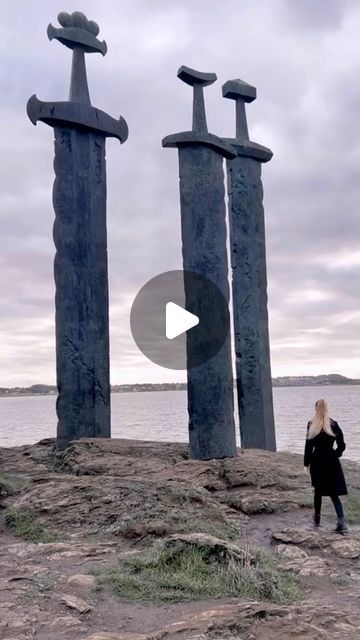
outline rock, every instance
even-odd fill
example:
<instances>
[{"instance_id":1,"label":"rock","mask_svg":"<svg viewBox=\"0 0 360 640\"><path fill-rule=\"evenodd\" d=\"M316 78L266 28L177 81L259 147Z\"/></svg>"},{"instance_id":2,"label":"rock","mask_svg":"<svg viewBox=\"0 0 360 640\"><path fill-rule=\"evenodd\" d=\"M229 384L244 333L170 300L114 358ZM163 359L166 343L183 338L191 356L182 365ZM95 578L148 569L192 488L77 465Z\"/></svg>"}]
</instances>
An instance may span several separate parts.
<instances>
[{"instance_id":1,"label":"rock","mask_svg":"<svg viewBox=\"0 0 360 640\"><path fill-rule=\"evenodd\" d=\"M83 640L150 640L150 636L148 635L133 633L126 633L128 632L121 633L103 632L99 632L91 635L92 636L88 636Z\"/></svg>"},{"instance_id":2,"label":"rock","mask_svg":"<svg viewBox=\"0 0 360 640\"><path fill-rule=\"evenodd\" d=\"M96 580L94 576L83 574L74 574L68 578L67 583L75 587L79 588L83 590L91 590L96 584Z\"/></svg>"},{"instance_id":3,"label":"rock","mask_svg":"<svg viewBox=\"0 0 360 640\"><path fill-rule=\"evenodd\" d=\"M279 568L285 571L290 571L302 576L329 576L333 578L338 576L338 574L332 565L321 557L313 556L303 560L299 559L280 563Z\"/></svg>"},{"instance_id":4,"label":"rock","mask_svg":"<svg viewBox=\"0 0 360 640\"><path fill-rule=\"evenodd\" d=\"M80 475L109 475L123 477L146 478L165 482L174 481L188 484L211 491L219 502L224 502L233 508L247 514L280 512L312 505L312 494L309 484L303 474L299 458L295 455L286 452L274 453L263 451L246 450L233 459L202 461L188 459L189 454L187 445L175 443L160 443L125 440L115 440L108 441L100 439L95 443L91 440L84 439L72 443L68 449L57 454L55 458L55 467L60 470Z\"/></svg>"},{"instance_id":5,"label":"rock","mask_svg":"<svg viewBox=\"0 0 360 640\"><path fill-rule=\"evenodd\" d=\"M7 634L9 638L13 638L14 636L9 634L12 632L21 631L29 632L38 621L38 616L33 614L31 615L22 612L18 611L5 612L0 621L0 632L3 632ZM2 636L2 637L6 638L6 635Z\"/></svg>"},{"instance_id":6,"label":"rock","mask_svg":"<svg viewBox=\"0 0 360 640\"><path fill-rule=\"evenodd\" d=\"M150 636L146 634L128 633L127 632L121 633L103 632L99 632L91 635L92 636L88 636L83 640L150 640Z\"/></svg>"},{"instance_id":7,"label":"rock","mask_svg":"<svg viewBox=\"0 0 360 640\"><path fill-rule=\"evenodd\" d=\"M301 456L284 452L277 453L255 450L238 450L238 456L232 459L202 461L190 460L188 446L181 443L166 443L100 438L95 440L83 439L73 442L65 451L56 451L54 440L46 440L36 445L0 450L0 465L3 461L4 469L18 465L23 469L25 461L34 483L46 485L49 480L59 483L63 480L69 482L64 475L56 475L46 470L52 469L81 476L103 476L111 494L115 477L129 480L135 478L138 483L152 481L167 485L174 482L200 489L206 489L219 502L223 502L234 509L247 514L282 512L310 505L312 500L312 494L308 480L302 472ZM107 504L105 494L101 502L109 517L107 522L102 516L101 509L95 504L100 527L115 526L116 512L121 519L122 509L110 494ZM344 461L350 486L356 482L359 487L357 465ZM158 517L155 535L171 533L171 528L164 531L164 517ZM135 527L130 527L135 537L148 534ZM76 505L71 503L71 486L66 507L75 510ZM48 510L49 500L42 500L43 514ZM83 519L87 520L84 503L81 515ZM74 490L77 495L81 485L74 484ZM53 509L48 514L50 520Z\"/></svg>"},{"instance_id":8,"label":"rock","mask_svg":"<svg viewBox=\"0 0 360 640\"><path fill-rule=\"evenodd\" d=\"M7 610L14 607L15 605L15 603L13 602L0 602L0 613L1 613L1 609ZM0 617L0 621L1 619L1 618L3 614L2 613Z\"/></svg>"},{"instance_id":9,"label":"rock","mask_svg":"<svg viewBox=\"0 0 360 640\"><path fill-rule=\"evenodd\" d=\"M322 558L317 556L310 556L302 549L296 546L289 546L285 544L280 544L274 550L281 559L277 567L284 571L290 571L302 576L327 576L334 577L338 575L333 564Z\"/></svg>"},{"instance_id":10,"label":"rock","mask_svg":"<svg viewBox=\"0 0 360 640\"><path fill-rule=\"evenodd\" d=\"M43 555L50 556L59 551L68 550L72 547L65 543L40 543L20 542L10 545L8 545L7 549L8 553L22 559L32 558L37 555Z\"/></svg>"},{"instance_id":11,"label":"rock","mask_svg":"<svg viewBox=\"0 0 360 640\"><path fill-rule=\"evenodd\" d=\"M180 481L217 490L223 490L228 488L271 487L276 490L291 490L295 485L300 490L309 488L309 483L302 473L301 457L287 452L275 453L257 450L242 450L236 458L231 459L203 461L189 460L189 446L182 443L154 442L124 439L83 439L72 442L66 450L56 453L54 460L55 468L63 472L84 475L113 475L123 477L131 476Z\"/></svg>"},{"instance_id":12,"label":"rock","mask_svg":"<svg viewBox=\"0 0 360 640\"><path fill-rule=\"evenodd\" d=\"M45 558L52 561L61 560L65 558L78 557L95 557L111 553L115 551L117 546L116 542L100 542L97 544L82 544L77 541L72 543L18 543L7 546L7 552L17 558L27 561L36 558Z\"/></svg>"},{"instance_id":13,"label":"rock","mask_svg":"<svg viewBox=\"0 0 360 640\"><path fill-rule=\"evenodd\" d=\"M356 539L346 539L348 538L331 543L331 548L339 557L343 558L356 559L360 557L360 540Z\"/></svg>"},{"instance_id":14,"label":"rock","mask_svg":"<svg viewBox=\"0 0 360 640\"><path fill-rule=\"evenodd\" d=\"M189 458L188 445L181 443L162 443L147 441L120 439L99 439L94 440L85 438L70 443L69 447L62 451L58 451L54 457L54 468L63 473L72 473L76 475L112 475L120 477L138 476L153 478L158 476L163 470Z\"/></svg>"},{"instance_id":15,"label":"rock","mask_svg":"<svg viewBox=\"0 0 360 640\"><path fill-rule=\"evenodd\" d=\"M48 470L52 463L56 449L56 444L55 439L48 439L33 445L25 445L17 447L0 447L0 467L2 472L12 477L14 476L24 480L31 479L48 473Z\"/></svg>"},{"instance_id":16,"label":"rock","mask_svg":"<svg viewBox=\"0 0 360 640\"><path fill-rule=\"evenodd\" d=\"M121 537L125 539L136 539L146 536L159 537L179 531L201 531L202 526L209 533L235 537L236 530L224 512L223 505L219 505L204 489L184 485L177 482L135 479L125 480L115 476L104 476L99 483L99 477L85 476L79 477L59 475L55 480L51 480L45 485L33 485L26 488L19 498L14 501L13 510L27 509L36 514L38 522L55 535L69 538L72 534L83 541L87 536L99 536L103 541L107 538ZM71 548L63 544L58 550L65 557L70 557Z\"/></svg>"},{"instance_id":17,"label":"rock","mask_svg":"<svg viewBox=\"0 0 360 640\"><path fill-rule=\"evenodd\" d=\"M81 621L73 616L56 616L50 623L49 621L48 628L56 630L62 629L65 627L71 629L75 627L79 626L83 623Z\"/></svg>"},{"instance_id":18,"label":"rock","mask_svg":"<svg viewBox=\"0 0 360 640\"><path fill-rule=\"evenodd\" d=\"M360 531L352 532L345 538L334 533L315 531L309 531L298 529L286 528L280 531L272 533L272 538L277 541L287 544L302 545L311 549L320 549L329 554L335 553L338 556L343 558L356 559L360 557Z\"/></svg>"},{"instance_id":19,"label":"rock","mask_svg":"<svg viewBox=\"0 0 360 640\"><path fill-rule=\"evenodd\" d=\"M315 532L297 529L285 528L280 531L271 533L274 540L287 544L302 545L306 546L310 548L322 548L328 545L329 541L318 532Z\"/></svg>"},{"instance_id":20,"label":"rock","mask_svg":"<svg viewBox=\"0 0 360 640\"><path fill-rule=\"evenodd\" d=\"M88 636L83 640L174 640L178 637L182 637L188 640L219 640L228 636L236 640L268 640L273 637L279 640L322 640L354 640L357 636L355 622L348 619L344 620L344 614L330 606L326 606L318 602L311 604L303 603L303 607L295 606L279 606L266 602L262 603L254 602L239 602L232 604L221 604L212 609L203 611L149 633L141 634L111 633L103 631ZM334 635L339 623L349 635Z\"/></svg>"},{"instance_id":21,"label":"rock","mask_svg":"<svg viewBox=\"0 0 360 640\"><path fill-rule=\"evenodd\" d=\"M291 560L298 560L300 561L308 558L308 554L302 549L296 546L289 546L285 544L280 544L275 547L275 553L283 558Z\"/></svg>"},{"instance_id":22,"label":"rock","mask_svg":"<svg viewBox=\"0 0 360 640\"><path fill-rule=\"evenodd\" d=\"M340 622L336 622L334 625L334 630L335 632L339 632L340 636L339 634L340 639L347 636L344 634L351 634L354 632L354 627L351 625L347 623ZM351 635L347 637L351 638Z\"/></svg>"},{"instance_id":23,"label":"rock","mask_svg":"<svg viewBox=\"0 0 360 640\"><path fill-rule=\"evenodd\" d=\"M193 533L191 534L175 534L168 537L161 541L161 545L166 549L171 550L174 554L181 553L185 548L189 547L206 548L210 550L215 559L224 563L227 563L232 560L244 563L246 560L251 559L251 553L234 544L217 538L213 536L201 533Z\"/></svg>"},{"instance_id":24,"label":"rock","mask_svg":"<svg viewBox=\"0 0 360 640\"><path fill-rule=\"evenodd\" d=\"M232 492L231 495L225 498L228 505L247 514L270 513L283 512L311 505L312 500L310 492L298 491L276 491L264 488L260 491L252 491Z\"/></svg>"},{"instance_id":25,"label":"rock","mask_svg":"<svg viewBox=\"0 0 360 640\"><path fill-rule=\"evenodd\" d=\"M72 595L64 594L61 599L61 602L71 609L75 610L82 614L90 612L92 608L89 604L82 599L78 597Z\"/></svg>"},{"instance_id":26,"label":"rock","mask_svg":"<svg viewBox=\"0 0 360 640\"><path fill-rule=\"evenodd\" d=\"M238 452L236 459L202 461L188 460L188 447L182 444L100 440L74 442L67 451L57 453L52 442L6 450L0 448L0 464L28 480L21 493L5 500L18 509L31 509L37 521L57 536L60 542L41 544L19 541L13 544L13 533L4 529L0 546L1 600L8 604L0 607L0 636L14 640L56 636L56 640L66 640L75 637L90 640L174 640L180 637L195 640L218 640L232 634L233 640L353 640L359 636L360 619L359 598L356 594L358 584L360 531L350 531L347 537L336 536L322 528L318 531L306 530L312 511L298 509L311 495L309 480L302 472L302 458L294 454L253 451ZM279 568L297 573L307 586L295 605L229 599L227 606L222 601L158 607L164 623L155 624L147 616L147 604L119 603L109 594L109 603L102 597L94 604L93 577L86 574L94 568L113 568L120 556L148 548L155 537L161 537L163 545L176 554L191 546L207 546L220 562L244 560L247 548L232 541L240 539L247 521L248 541L266 545L272 529ZM345 461L344 466L349 486L360 486L359 466ZM336 576L338 561L341 597L328 579ZM142 633L124 633L123 629L142 630ZM294 508L293 514L276 514ZM91 615L80 613L93 608ZM317 578L303 580L302 575Z\"/></svg>"}]
</instances>

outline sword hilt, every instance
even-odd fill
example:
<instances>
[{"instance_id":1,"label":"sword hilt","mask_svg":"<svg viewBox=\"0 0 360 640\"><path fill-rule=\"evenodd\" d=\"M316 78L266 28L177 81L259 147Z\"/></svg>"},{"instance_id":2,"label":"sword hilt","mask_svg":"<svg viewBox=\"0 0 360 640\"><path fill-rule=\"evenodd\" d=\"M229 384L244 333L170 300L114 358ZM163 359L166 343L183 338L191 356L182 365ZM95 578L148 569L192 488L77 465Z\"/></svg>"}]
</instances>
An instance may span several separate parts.
<instances>
[{"instance_id":1,"label":"sword hilt","mask_svg":"<svg viewBox=\"0 0 360 640\"><path fill-rule=\"evenodd\" d=\"M50 23L47 30L48 37L50 41L56 39L73 51L72 65L69 98L70 101L91 104L87 80L85 60L85 53L99 52L105 55L107 50L107 46L105 41L102 42L96 38L99 32L99 27L97 23L87 19L83 13L79 12L74 12L70 14L62 11L57 17L62 28L56 28Z\"/></svg>"},{"instance_id":2,"label":"sword hilt","mask_svg":"<svg viewBox=\"0 0 360 640\"><path fill-rule=\"evenodd\" d=\"M192 128L193 132L204 133L208 133L206 118L205 106L204 101L203 88L212 84L218 79L215 73L206 73L200 72L183 65L178 71L177 76L184 82L193 87L193 115Z\"/></svg>"},{"instance_id":3,"label":"sword hilt","mask_svg":"<svg viewBox=\"0 0 360 640\"><path fill-rule=\"evenodd\" d=\"M204 87L210 85L216 81L217 77L215 73L205 73L197 71L186 66L181 66L176 75L187 84L193 87L193 117L192 130L170 135L165 137L162 142L163 147L181 147L185 145L204 145L215 150L223 156L230 159L236 157L236 151L229 143L215 135L208 132L206 118L203 90Z\"/></svg>"},{"instance_id":4,"label":"sword hilt","mask_svg":"<svg viewBox=\"0 0 360 640\"><path fill-rule=\"evenodd\" d=\"M223 86L222 91L223 97L235 100L236 108L236 140L240 142L249 140L249 136L247 122L246 118L245 103L250 103L256 99L256 88L249 84L239 79L227 81Z\"/></svg>"},{"instance_id":5,"label":"sword hilt","mask_svg":"<svg viewBox=\"0 0 360 640\"><path fill-rule=\"evenodd\" d=\"M34 94L29 100L27 106L27 113L34 125L40 120L53 127L68 127L91 131L102 135L117 138L122 144L128 138L128 128L126 122L122 116L117 120L91 105L86 73L85 58L85 53L101 52L105 56L107 49L106 43L96 39L99 32L99 27L96 22L87 19L83 13L79 12L68 13L62 12L57 17L62 28L56 28L49 24L47 31L49 40L56 39L73 51L69 100L65 102L41 102Z\"/></svg>"},{"instance_id":6,"label":"sword hilt","mask_svg":"<svg viewBox=\"0 0 360 640\"><path fill-rule=\"evenodd\" d=\"M239 79L234 79L226 82L222 87L222 93L223 97L231 99L235 101L236 111L236 129L235 138L225 139L228 143L233 145L236 150L238 156L243 156L253 158L261 162L266 162L270 160L273 154L271 150L250 140L247 123L245 107L245 103L250 103L256 99L257 95L255 87Z\"/></svg>"}]
</instances>

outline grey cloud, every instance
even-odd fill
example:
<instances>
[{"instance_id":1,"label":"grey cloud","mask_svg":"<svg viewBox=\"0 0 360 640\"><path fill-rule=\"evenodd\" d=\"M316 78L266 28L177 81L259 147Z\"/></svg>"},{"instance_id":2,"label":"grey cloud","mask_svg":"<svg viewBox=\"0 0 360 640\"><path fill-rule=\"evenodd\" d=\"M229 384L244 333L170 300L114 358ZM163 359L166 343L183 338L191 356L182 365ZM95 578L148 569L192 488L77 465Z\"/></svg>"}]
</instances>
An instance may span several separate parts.
<instances>
[{"instance_id":1,"label":"grey cloud","mask_svg":"<svg viewBox=\"0 0 360 640\"><path fill-rule=\"evenodd\" d=\"M274 159L263 168L268 249L269 305L274 374L336 370L353 375L358 347L359 267L328 269L329 256L348 251L360 251L359 187L360 133L358 122L359 85L358 76L360 9L355 1L243 0L155 1L135 0L99 2L78 0L76 7L100 23L100 34L110 47L107 56L86 56L92 103L114 115L123 114L130 126L129 140L121 148L114 140L107 143L109 262L111 306L112 382L174 379L174 374L146 362L131 339L128 317L132 299L145 281L162 271L181 267L177 151L161 148L162 136L191 127L191 90L177 79L176 70L182 64L218 73L219 82L205 90L209 128L216 134L230 136L234 130L234 106L221 98L221 83L238 76L258 87L258 99L247 108L251 138L274 149ZM2 350L0 385L54 380L54 290L52 268L54 250L52 234L53 133L41 123L35 129L24 114L26 101L33 92L43 99L66 99L69 84L70 52L56 42L48 42L45 29L61 10L73 11L73 3L67 0L23 2L16 0L3 6L0 36L2 102L0 124L3 158L0 169L0 346ZM303 291L322 290L329 299L304 298Z\"/></svg>"},{"instance_id":2,"label":"grey cloud","mask_svg":"<svg viewBox=\"0 0 360 640\"><path fill-rule=\"evenodd\" d=\"M346 10L350 3L345 0L317 0L314 2L299 2L296 0L285 0L283 4L285 15L290 25L296 29L301 28L307 31L309 30L322 31L326 29L332 30L340 27Z\"/></svg>"}]
</instances>

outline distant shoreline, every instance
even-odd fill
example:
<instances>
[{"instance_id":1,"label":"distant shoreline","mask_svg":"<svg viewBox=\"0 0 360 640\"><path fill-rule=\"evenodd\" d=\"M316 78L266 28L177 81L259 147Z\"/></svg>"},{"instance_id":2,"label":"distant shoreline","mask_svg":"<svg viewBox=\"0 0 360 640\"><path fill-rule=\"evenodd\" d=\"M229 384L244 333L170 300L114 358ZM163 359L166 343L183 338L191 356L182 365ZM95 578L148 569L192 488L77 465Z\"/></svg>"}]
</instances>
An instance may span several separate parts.
<instances>
[{"instance_id":1,"label":"distant shoreline","mask_svg":"<svg viewBox=\"0 0 360 640\"><path fill-rule=\"evenodd\" d=\"M307 377L282 377L273 379L273 388L310 387L359 386L360 380L347 378L346 377L333 374L334 375ZM182 391L187 389L186 383L162 383L157 384L147 383L138 383L140 384L118 385L113 385L111 389L111 394L124 393L134 393L168 391ZM55 386L51 385L33 385L32 387L24 388L0 388L0 398L19 397L48 397L57 396L57 390ZM234 387L236 387L236 381L234 381Z\"/></svg>"}]
</instances>

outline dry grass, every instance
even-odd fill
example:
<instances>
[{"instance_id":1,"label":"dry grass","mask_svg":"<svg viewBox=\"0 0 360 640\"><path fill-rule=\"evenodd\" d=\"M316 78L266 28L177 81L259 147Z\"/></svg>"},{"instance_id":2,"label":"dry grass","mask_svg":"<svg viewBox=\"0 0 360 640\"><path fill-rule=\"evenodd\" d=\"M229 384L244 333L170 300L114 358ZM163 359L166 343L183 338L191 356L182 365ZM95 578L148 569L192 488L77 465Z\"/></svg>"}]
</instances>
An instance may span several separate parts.
<instances>
[{"instance_id":1,"label":"dry grass","mask_svg":"<svg viewBox=\"0 0 360 640\"><path fill-rule=\"evenodd\" d=\"M283 573L277 570L275 556L271 552L242 545L241 560L232 559L225 563L219 558L214 557L213 550L205 545L198 547L187 547L180 550L165 548L158 542L154 547L123 558L117 567L96 573L99 586L109 584L118 596L127 600L136 600L152 602L202 600L211 598L240 597L284 603L295 600L298 595L299 588L297 579L293 575Z\"/></svg>"}]
</instances>

